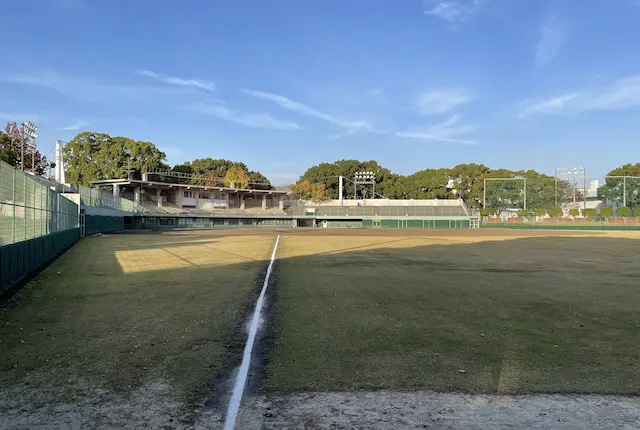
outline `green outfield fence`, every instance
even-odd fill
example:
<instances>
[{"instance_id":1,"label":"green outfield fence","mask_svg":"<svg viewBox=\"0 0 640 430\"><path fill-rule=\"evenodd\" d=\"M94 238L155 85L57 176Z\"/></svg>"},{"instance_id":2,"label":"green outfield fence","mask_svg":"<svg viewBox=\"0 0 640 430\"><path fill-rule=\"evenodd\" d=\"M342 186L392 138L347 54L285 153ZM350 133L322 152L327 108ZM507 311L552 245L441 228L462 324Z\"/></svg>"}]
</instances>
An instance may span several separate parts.
<instances>
[{"instance_id":1,"label":"green outfield fence","mask_svg":"<svg viewBox=\"0 0 640 430\"><path fill-rule=\"evenodd\" d=\"M60 185L20 171L5 163L0 161L0 294L44 265L79 239L79 210L78 205L61 194L62 189Z\"/></svg>"},{"instance_id":2,"label":"green outfield fence","mask_svg":"<svg viewBox=\"0 0 640 430\"><path fill-rule=\"evenodd\" d=\"M621 217L607 218L596 217L589 219L560 219L546 218L538 221L523 219L515 219L500 221L490 221L484 220L481 224L481 228L531 229L550 230L596 230L619 231L640 231L640 218L636 217L630 218L619 218Z\"/></svg>"},{"instance_id":3,"label":"green outfield fence","mask_svg":"<svg viewBox=\"0 0 640 430\"><path fill-rule=\"evenodd\" d=\"M292 206L285 209L286 215L297 216L328 216L339 217L343 216L364 217L371 217L375 216L384 217L403 217L407 216L420 217L439 217L466 216L468 215L463 206L459 205L435 206L346 206L342 207L338 206Z\"/></svg>"},{"instance_id":4,"label":"green outfield fence","mask_svg":"<svg viewBox=\"0 0 640 430\"><path fill-rule=\"evenodd\" d=\"M100 233L106 233L120 231L125 229L125 216L113 216L91 215L85 215L84 232L84 236Z\"/></svg>"},{"instance_id":5,"label":"green outfield fence","mask_svg":"<svg viewBox=\"0 0 640 430\"><path fill-rule=\"evenodd\" d=\"M233 217L173 216L168 215L166 216L142 216L134 218L131 228L138 229L187 229L191 228L196 229L223 228L248 227L291 227L293 220L290 218L274 218L266 217L262 218L254 217Z\"/></svg>"},{"instance_id":6,"label":"green outfield fence","mask_svg":"<svg viewBox=\"0 0 640 430\"><path fill-rule=\"evenodd\" d=\"M470 218L462 219L445 218L439 219L374 219L364 219L362 222L362 226L366 228L410 228L433 229L470 229Z\"/></svg>"}]
</instances>

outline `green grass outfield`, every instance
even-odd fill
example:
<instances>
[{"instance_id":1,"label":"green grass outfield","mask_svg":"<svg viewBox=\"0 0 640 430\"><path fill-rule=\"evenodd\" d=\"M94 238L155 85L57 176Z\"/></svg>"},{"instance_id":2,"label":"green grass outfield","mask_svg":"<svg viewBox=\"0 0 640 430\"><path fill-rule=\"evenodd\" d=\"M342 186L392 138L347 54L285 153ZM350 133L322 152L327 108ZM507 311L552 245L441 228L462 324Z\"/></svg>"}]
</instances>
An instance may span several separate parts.
<instances>
[{"instance_id":1,"label":"green grass outfield","mask_svg":"<svg viewBox=\"0 0 640 430\"><path fill-rule=\"evenodd\" d=\"M20 417L23 429L55 417L58 426L82 415L88 424L102 417L104 425L117 427L148 410L152 404L164 409L178 403L180 411L165 414L187 426L195 423L207 398L221 400L227 387L221 381L239 362L246 338L245 322L257 298L276 235L282 234L269 297L268 332L261 349L265 360L265 388L271 392L353 390L385 388L399 390L423 389L509 393L532 392L639 393L640 389L640 232L584 232L489 230L421 230L239 229L232 231L186 231L95 236L82 240L0 308L0 416ZM163 418L150 426L172 426Z\"/></svg>"},{"instance_id":2,"label":"green grass outfield","mask_svg":"<svg viewBox=\"0 0 640 430\"><path fill-rule=\"evenodd\" d=\"M640 386L640 241L601 231L596 238L582 231L579 237L559 237L560 232L518 232L481 230L468 236L442 234L437 237L351 235L283 238L275 273L276 295L271 323L272 333L267 349L267 387L273 391L318 391L375 389L427 389L493 393L558 392L609 393L639 394Z\"/></svg>"},{"instance_id":3,"label":"green grass outfield","mask_svg":"<svg viewBox=\"0 0 640 430\"><path fill-rule=\"evenodd\" d=\"M261 278L273 246L274 235L233 236L166 233L162 234L127 234L96 236L83 239L8 302L0 306L0 395L23 383L24 403L33 407L39 403L39 395L31 390L52 391L57 402L73 402L84 395L86 386L125 398L145 384L160 380L170 384L170 394L192 409L206 398L214 381L233 361L230 349L241 352L244 345L243 322L261 287Z\"/></svg>"}]
</instances>

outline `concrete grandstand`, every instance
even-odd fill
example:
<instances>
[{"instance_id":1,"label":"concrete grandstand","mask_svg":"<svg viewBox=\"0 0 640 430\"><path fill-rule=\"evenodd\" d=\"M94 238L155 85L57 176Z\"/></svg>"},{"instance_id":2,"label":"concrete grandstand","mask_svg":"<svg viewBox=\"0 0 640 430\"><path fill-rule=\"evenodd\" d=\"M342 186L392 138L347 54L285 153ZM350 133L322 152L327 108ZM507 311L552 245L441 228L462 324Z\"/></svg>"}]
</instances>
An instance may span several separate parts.
<instances>
[{"instance_id":1,"label":"concrete grandstand","mask_svg":"<svg viewBox=\"0 0 640 430\"><path fill-rule=\"evenodd\" d=\"M284 191L253 189L240 189L228 187L197 185L173 182L152 181L144 176L142 180L128 179L111 179L94 181L92 185L100 187L110 187L113 192L113 196L126 198L141 206L150 212L169 213L208 213L233 211L243 213L284 213L284 203L288 193Z\"/></svg>"}]
</instances>

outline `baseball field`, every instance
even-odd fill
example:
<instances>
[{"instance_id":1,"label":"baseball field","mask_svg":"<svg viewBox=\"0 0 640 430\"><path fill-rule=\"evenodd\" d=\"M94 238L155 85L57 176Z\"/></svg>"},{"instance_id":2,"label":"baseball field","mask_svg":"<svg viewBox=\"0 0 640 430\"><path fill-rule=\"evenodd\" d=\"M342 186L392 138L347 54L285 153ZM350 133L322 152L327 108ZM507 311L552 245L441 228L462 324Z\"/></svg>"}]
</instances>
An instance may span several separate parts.
<instances>
[{"instance_id":1,"label":"baseball field","mask_svg":"<svg viewBox=\"0 0 640 430\"><path fill-rule=\"evenodd\" d=\"M617 409L600 414L607 421L609 413L625 420L640 419L640 405L634 396L640 394L640 232L473 230L293 230L238 229L93 236L82 240L0 308L0 428L42 427L44 422L59 427L221 427L229 389L246 340L246 323L259 294L277 234L281 236L264 309L262 330L237 428L399 428L439 422L438 418L465 428L459 415L475 399L517 401L573 401L585 411L598 409L583 399L605 399Z\"/></svg>"}]
</instances>

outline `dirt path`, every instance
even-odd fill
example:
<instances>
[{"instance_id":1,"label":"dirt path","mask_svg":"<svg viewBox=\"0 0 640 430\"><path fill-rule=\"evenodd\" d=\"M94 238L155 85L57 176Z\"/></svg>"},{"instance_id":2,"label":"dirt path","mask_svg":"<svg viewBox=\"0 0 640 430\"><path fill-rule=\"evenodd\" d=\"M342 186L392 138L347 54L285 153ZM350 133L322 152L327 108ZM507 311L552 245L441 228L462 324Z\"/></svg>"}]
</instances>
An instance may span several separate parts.
<instances>
[{"instance_id":1,"label":"dirt path","mask_svg":"<svg viewBox=\"0 0 640 430\"><path fill-rule=\"evenodd\" d=\"M473 395L427 392L399 392L379 391L375 392L339 393L318 393L263 396L246 399L238 424L239 429L417 429L427 428L448 429L480 429L521 428L550 429L640 429L640 398L613 396L571 395L527 395L519 396Z\"/></svg>"}]
</instances>

